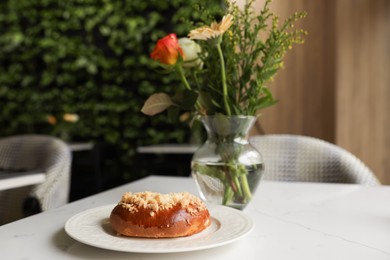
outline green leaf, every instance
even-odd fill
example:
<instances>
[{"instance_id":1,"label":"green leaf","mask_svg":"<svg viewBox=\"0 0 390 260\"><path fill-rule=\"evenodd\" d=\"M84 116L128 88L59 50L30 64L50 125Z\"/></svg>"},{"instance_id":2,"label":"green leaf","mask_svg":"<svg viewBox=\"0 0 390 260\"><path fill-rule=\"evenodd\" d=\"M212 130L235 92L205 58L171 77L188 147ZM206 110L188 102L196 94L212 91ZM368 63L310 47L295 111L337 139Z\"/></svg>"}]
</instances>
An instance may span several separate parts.
<instances>
[{"instance_id":1,"label":"green leaf","mask_svg":"<svg viewBox=\"0 0 390 260\"><path fill-rule=\"evenodd\" d=\"M156 93L149 97L144 104L141 110L141 112L147 115L152 116L154 115L162 112L172 105L173 105L172 99L166 94L164 93Z\"/></svg>"},{"instance_id":2,"label":"green leaf","mask_svg":"<svg viewBox=\"0 0 390 260\"><path fill-rule=\"evenodd\" d=\"M176 93L174 97L172 97L172 99L175 103L180 105L184 110L191 110L193 109L198 98L198 94L196 92L189 90L184 90Z\"/></svg>"},{"instance_id":3,"label":"green leaf","mask_svg":"<svg viewBox=\"0 0 390 260\"><path fill-rule=\"evenodd\" d=\"M178 117L179 117L180 108L176 106L172 106L170 107L169 107L167 111L168 113L168 118L169 122L173 122L171 123L177 122Z\"/></svg>"},{"instance_id":4,"label":"green leaf","mask_svg":"<svg viewBox=\"0 0 390 260\"><path fill-rule=\"evenodd\" d=\"M199 94L199 100L201 105L208 111L210 111L210 113L213 113L214 109L215 111L214 106L212 100L212 99L209 93L205 91L201 91Z\"/></svg>"}]
</instances>

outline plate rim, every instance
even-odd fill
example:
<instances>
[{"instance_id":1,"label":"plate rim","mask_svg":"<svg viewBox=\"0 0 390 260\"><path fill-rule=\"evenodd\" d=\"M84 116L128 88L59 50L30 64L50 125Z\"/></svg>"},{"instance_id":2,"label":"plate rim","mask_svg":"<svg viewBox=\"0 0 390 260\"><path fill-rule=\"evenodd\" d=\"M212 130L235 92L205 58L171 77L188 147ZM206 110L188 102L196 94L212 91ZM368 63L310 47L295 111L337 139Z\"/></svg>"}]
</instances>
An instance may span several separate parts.
<instances>
[{"instance_id":1,"label":"plate rim","mask_svg":"<svg viewBox=\"0 0 390 260\"><path fill-rule=\"evenodd\" d=\"M97 243L90 242L92 240L85 239L77 234L73 233L73 229L70 228L71 224L76 220L85 216L90 212L108 210L113 208L118 204L108 204L87 209L77 213L71 216L66 222L64 226L65 232L73 239L81 243L97 248L120 252L137 253L175 253L196 251L218 247L229 244L247 235L253 231L255 227L254 221L248 215L241 211L227 206L206 203L207 208L209 209L211 218L215 219L221 223L221 220L213 215L212 212L216 211L220 212L221 211L233 212L238 215L244 220L246 225L238 233L235 237L216 243L207 244L207 245L196 246L188 248L166 248L163 250L148 250L136 248L127 248L121 249L115 248ZM171 238L177 240L184 239L188 239L192 236L185 237ZM132 239L131 237L124 237L127 239ZM155 238L150 238L150 240L155 240ZM212 236L216 233L215 231ZM141 238L144 239L149 239L147 238ZM133 238L138 239L140 238Z\"/></svg>"}]
</instances>

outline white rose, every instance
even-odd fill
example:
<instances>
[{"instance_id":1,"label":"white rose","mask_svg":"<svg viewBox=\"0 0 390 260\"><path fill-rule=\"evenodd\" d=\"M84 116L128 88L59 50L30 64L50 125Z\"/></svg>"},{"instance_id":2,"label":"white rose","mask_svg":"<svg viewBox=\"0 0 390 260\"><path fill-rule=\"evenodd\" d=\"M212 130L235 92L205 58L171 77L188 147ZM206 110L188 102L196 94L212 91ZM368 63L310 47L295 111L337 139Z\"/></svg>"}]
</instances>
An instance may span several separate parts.
<instances>
[{"instance_id":1,"label":"white rose","mask_svg":"<svg viewBox=\"0 0 390 260\"><path fill-rule=\"evenodd\" d=\"M200 58L199 59L199 55L202 51L200 45L198 44L194 41L188 38L184 37L179 39L179 44L183 51L184 55L184 60L183 67L195 67L199 66L200 67L202 66L202 62Z\"/></svg>"}]
</instances>

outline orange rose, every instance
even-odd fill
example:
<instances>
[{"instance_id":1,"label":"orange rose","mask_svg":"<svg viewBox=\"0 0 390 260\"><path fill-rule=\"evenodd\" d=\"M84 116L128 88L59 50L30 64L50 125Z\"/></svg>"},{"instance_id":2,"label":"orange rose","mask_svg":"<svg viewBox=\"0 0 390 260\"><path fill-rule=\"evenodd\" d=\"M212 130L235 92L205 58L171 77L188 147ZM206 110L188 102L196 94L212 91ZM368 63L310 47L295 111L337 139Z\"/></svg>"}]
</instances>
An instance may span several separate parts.
<instances>
[{"instance_id":1,"label":"orange rose","mask_svg":"<svg viewBox=\"0 0 390 260\"><path fill-rule=\"evenodd\" d=\"M170 34L159 40L158 41L154 49L150 55L152 59L158 61L163 64L172 65L176 64L179 57L179 55L183 57L184 57L183 51L179 45L178 40L176 34Z\"/></svg>"}]
</instances>

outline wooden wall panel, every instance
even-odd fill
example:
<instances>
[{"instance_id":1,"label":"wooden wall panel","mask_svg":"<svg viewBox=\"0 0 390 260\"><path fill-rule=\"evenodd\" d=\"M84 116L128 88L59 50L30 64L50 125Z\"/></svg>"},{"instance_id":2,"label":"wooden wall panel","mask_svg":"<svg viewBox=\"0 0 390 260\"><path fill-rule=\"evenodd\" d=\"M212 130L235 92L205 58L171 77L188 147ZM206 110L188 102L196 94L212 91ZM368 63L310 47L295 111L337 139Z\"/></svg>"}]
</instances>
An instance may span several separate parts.
<instances>
[{"instance_id":1,"label":"wooden wall panel","mask_svg":"<svg viewBox=\"0 0 390 260\"><path fill-rule=\"evenodd\" d=\"M370 167L384 184L390 184L390 41L390 0L273 0L271 9L283 18L295 11L306 10L309 15L300 25L309 32L304 45L295 47L285 58L285 69L280 71L271 85L273 93L281 101L277 105L264 111L259 123L266 133L287 133L307 135L321 138L339 145L354 154ZM259 1L257 9L263 5L264 1ZM251 134L257 134L259 130L255 131Z\"/></svg>"},{"instance_id":2,"label":"wooden wall panel","mask_svg":"<svg viewBox=\"0 0 390 260\"><path fill-rule=\"evenodd\" d=\"M286 55L284 69L280 70L274 81L270 85L275 97L279 100L278 104L263 111L259 123L266 133L280 133L303 134L320 138L331 142L335 140L334 123L335 102L334 87L334 15L334 1L280 0L274 0L271 4L271 10L283 20L294 12L306 10L309 16L297 24L297 28L303 28L309 32L304 45L297 45ZM261 8L265 1L257 1L257 9Z\"/></svg>"},{"instance_id":3,"label":"wooden wall panel","mask_svg":"<svg viewBox=\"0 0 390 260\"><path fill-rule=\"evenodd\" d=\"M360 158L376 173L383 183L390 184L390 58L390 0L343 0L337 2L337 56L337 94L336 143L352 152Z\"/></svg>"}]
</instances>

